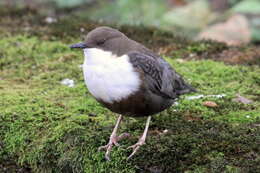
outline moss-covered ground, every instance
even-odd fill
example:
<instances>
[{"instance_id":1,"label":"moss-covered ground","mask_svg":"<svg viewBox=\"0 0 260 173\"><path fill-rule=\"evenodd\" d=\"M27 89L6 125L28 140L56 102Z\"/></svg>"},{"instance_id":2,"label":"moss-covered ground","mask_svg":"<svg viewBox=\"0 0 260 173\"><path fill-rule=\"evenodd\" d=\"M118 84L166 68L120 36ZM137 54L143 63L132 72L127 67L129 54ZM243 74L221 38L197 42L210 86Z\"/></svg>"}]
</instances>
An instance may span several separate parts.
<instances>
[{"instance_id":1,"label":"moss-covered ground","mask_svg":"<svg viewBox=\"0 0 260 173\"><path fill-rule=\"evenodd\" d=\"M142 132L145 124L145 119L126 118L119 132L128 132L132 134L130 138L121 142L121 147L113 149L110 162L104 161L104 152L97 152L98 147L107 143L115 122L116 116L100 105L91 97L86 88L83 81L81 65L83 61L82 52L69 50L68 45L80 41L80 33L73 35L83 21L77 25L65 21L49 26L38 21L34 26L30 22L35 19L34 15L24 17L22 21L9 17L1 18L0 38L0 172L84 172L88 173L117 172L187 172L226 172L231 173L260 172L260 74L259 66L228 65L223 63L210 60L180 60L182 54L173 54L165 56L166 60L196 88L199 92L181 97L176 105L152 118L149 135L145 146L143 146L135 157L129 161L125 160L131 151L125 149L130 145L135 143ZM229 48L221 44L209 42L205 43L197 42L189 43L185 40L180 40L175 49L179 52L203 52L220 50ZM178 42L174 36L153 33L151 38L164 40L163 44L173 41ZM253 101L250 105L233 101L237 93ZM225 94L224 98L208 97L190 100L188 96L201 94L208 95L214 95ZM151 32L150 29L131 28L130 37L140 33ZM68 87L60 83L65 78L73 79L76 87ZM205 101L214 101L218 107L207 107L201 104ZM96 24L91 23L84 23L93 28ZM16 28L7 22L17 23ZM185 42L190 46L178 46ZM149 40L143 42L149 47ZM163 42L158 40L158 44Z\"/></svg>"}]
</instances>

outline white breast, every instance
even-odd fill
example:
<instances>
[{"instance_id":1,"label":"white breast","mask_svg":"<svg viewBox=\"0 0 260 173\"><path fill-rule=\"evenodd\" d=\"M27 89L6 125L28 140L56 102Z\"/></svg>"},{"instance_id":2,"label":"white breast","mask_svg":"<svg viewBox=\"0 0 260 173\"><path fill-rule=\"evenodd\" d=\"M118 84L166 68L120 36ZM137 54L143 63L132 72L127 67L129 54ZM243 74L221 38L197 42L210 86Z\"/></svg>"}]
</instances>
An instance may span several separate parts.
<instances>
[{"instance_id":1,"label":"white breast","mask_svg":"<svg viewBox=\"0 0 260 173\"><path fill-rule=\"evenodd\" d=\"M139 89L140 84L140 80L137 72L135 72L133 66L129 61L129 57L126 55L120 56L122 57L117 57L110 52L109 52L94 48L84 49L85 60L83 66L84 77L85 83L89 91L95 98L100 99L106 102L111 103L115 101L119 101L124 98L128 96Z\"/></svg>"}]
</instances>

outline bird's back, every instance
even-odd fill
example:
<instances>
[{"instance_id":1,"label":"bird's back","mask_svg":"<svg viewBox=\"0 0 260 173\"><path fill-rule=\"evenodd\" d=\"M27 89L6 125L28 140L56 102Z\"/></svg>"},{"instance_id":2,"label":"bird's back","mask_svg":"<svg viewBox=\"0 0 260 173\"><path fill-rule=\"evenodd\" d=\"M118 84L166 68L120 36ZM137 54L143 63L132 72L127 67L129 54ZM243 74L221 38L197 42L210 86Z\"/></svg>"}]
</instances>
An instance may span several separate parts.
<instances>
[{"instance_id":1,"label":"bird's back","mask_svg":"<svg viewBox=\"0 0 260 173\"><path fill-rule=\"evenodd\" d=\"M185 82L181 75L174 70L167 61L166 61L160 56L156 54L141 44L133 40L130 41L135 43L134 44L134 49L126 53L130 58L131 63L133 64L135 68L140 69L144 72L146 79L148 79L148 83L156 83L157 85L157 89L161 94L165 94L165 97L169 97L174 99L183 94L185 94L196 91L192 86Z\"/></svg>"}]
</instances>

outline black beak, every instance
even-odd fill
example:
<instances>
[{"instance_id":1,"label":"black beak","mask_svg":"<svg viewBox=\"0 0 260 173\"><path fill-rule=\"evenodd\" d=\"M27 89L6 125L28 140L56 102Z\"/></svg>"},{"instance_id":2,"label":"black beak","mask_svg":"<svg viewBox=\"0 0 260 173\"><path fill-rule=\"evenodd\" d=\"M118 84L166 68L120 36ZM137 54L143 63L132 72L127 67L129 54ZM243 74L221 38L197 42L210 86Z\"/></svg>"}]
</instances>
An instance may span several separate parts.
<instances>
[{"instance_id":1,"label":"black beak","mask_svg":"<svg viewBox=\"0 0 260 173\"><path fill-rule=\"evenodd\" d=\"M87 48L87 45L86 44L82 42L83 43L77 43L70 46L70 48L81 48L82 49Z\"/></svg>"}]
</instances>

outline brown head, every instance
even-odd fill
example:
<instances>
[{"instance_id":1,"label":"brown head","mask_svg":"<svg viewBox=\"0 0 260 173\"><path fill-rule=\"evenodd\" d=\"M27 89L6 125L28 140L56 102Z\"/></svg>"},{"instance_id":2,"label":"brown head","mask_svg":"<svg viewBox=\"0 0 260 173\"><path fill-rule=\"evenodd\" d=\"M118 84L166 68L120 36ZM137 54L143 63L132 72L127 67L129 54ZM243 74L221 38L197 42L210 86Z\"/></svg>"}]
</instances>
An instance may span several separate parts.
<instances>
[{"instance_id":1,"label":"brown head","mask_svg":"<svg viewBox=\"0 0 260 173\"><path fill-rule=\"evenodd\" d=\"M130 39L118 30L105 26L100 27L96 28L88 33L83 42L74 44L69 47L72 48L78 48L82 49L89 48L96 48L112 52L113 54L120 55L127 53L129 51L134 50L140 46L138 43Z\"/></svg>"}]
</instances>

